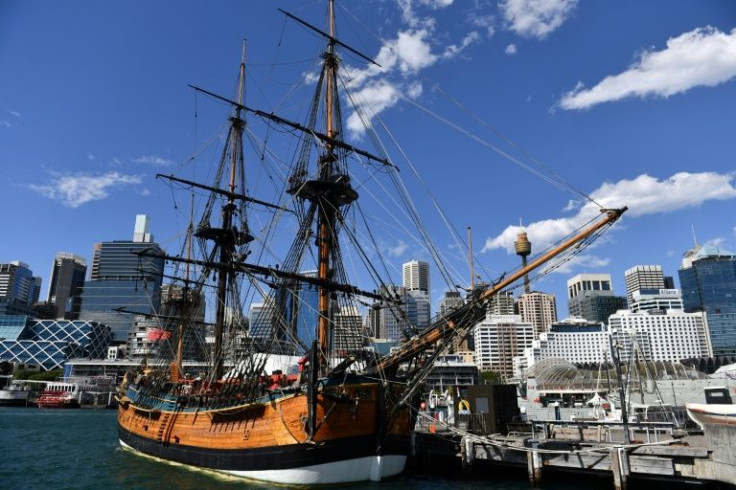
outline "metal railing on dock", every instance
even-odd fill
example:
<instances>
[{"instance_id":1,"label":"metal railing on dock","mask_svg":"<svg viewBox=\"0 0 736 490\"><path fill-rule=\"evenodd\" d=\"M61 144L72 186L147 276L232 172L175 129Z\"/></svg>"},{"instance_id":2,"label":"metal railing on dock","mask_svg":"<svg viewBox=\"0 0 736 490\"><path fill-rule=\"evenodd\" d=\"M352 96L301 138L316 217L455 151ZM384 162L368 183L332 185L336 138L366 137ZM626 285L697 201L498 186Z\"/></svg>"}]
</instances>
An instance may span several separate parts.
<instances>
[{"instance_id":1,"label":"metal railing on dock","mask_svg":"<svg viewBox=\"0 0 736 490\"><path fill-rule=\"evenodd\" d=\"M531 420L531 435L533 439L543 438L548 439L562 438L569 439L575 438L581 441L589 441L615 443L622 443L626 440L624 436L625 430L629 431L629 441L639 441L649 443L658 442L664 439L672 439L675 435L675 424L670 422L642 422L588 421ZM620 438L614 436L620 434Z\"/></svg>"}]
</instances>

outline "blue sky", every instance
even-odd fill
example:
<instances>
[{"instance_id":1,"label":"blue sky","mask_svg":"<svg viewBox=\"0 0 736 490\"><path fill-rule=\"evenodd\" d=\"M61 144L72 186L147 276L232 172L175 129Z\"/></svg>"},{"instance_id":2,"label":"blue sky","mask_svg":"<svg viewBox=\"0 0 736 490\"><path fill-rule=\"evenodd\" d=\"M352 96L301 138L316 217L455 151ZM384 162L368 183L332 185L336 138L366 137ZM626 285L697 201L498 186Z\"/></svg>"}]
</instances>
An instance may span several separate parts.
<instances>
[{"instance_id":1,"label":"blue sky","mask_svg":"<svg viewBox=\"0 0 736 490\"><path fill-rule=\"evenodd\" d=\"M389 127L423 180L407 185L416 196L425 184L462 237L471 225L479 273L488 280L519 263L509 251L521 220L536 250L577 226L596 210L575 196L522 169L505 155L557 176L605 206L630 206L624 220L592 249L534 286L558 296L560 317L566 316L565 281L578 272L610 272L616 292L623 294L623 271L636 264L661 264L666 274L676 276L682 253L697 240L736 250L736 3L729 0L580 2L573 0L369 0L338 2L339 37L382 65L369 68L353 55L344 55L348 86ZM302 120L292 94L309 88L319 41L276 10L279 6L317 25L323 25L325 2L279 1L218 2L190 1L67 2L6 0L0 3L0 161L3 171L0 205L4 211L0 261L22 260L44 279L44 296L53 255L62 250L91 259L94 242L131 238L136 214L149 214L154 237L174 251L184 225L181 199L174 209L170 188L153 177L186 167L194 151L199 152L222 125L225 107L193 93L187 83L232 96L243 38L247 39L247 103ZM457 284L469 280L459 245L449 238L429 204L418 204L438 245L452 264ZM387 234L379 238L398 270L403 261L430 257L409 235ZM368 141L353 112L346 109L348 140L361 146ZM440 277L432 275L433 298L445 289ZM402 176L411 178L412 170L401 160Z\"/></svg>"}]
</instances>

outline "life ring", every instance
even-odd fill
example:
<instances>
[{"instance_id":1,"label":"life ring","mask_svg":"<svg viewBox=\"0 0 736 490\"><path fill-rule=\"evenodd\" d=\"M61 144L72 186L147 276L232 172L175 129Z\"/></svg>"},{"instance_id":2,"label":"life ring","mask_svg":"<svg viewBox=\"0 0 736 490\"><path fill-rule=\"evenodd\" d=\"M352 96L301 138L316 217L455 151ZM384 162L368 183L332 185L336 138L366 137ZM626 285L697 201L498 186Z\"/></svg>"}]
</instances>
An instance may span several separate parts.
<instances>
[{"instance_id":1,"label":"life ring","mask_svg":"<svg viewBox=\"0 0 736 490\"><path fill-rule=\"evenodd\" d=\"M469 413L470 411L470 407L469 403L465 400L461 400L458 404L458 409L459 413Z\"/></svg>"}]
</instances>

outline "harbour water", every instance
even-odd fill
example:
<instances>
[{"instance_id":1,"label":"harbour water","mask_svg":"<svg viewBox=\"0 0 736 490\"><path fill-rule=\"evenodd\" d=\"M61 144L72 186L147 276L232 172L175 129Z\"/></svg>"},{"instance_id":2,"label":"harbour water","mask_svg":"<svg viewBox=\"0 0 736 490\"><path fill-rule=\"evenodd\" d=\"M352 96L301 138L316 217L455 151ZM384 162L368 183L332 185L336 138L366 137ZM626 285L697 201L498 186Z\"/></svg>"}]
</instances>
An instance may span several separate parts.
<instances>
[{"instance_id":1,"label":"harbour water","mask_svg":"<svg viewBox=\"0 0 736 490\"><path fill-rule=\"evenodd\" d=\"M274 486L253 483L212 473L193 470L183 466L164 463L134 454L121 448L116 437L116 410L88 409L59 410L28 408L0 408L0 488L5 490L64 489L74 490L159 489L266 489ZM400 489L521 490L529 488L524 476L495 475L491 477L455 478L412 474L408 473L398 478L378 483L366 483L348 486L354 490L379 489ZM566 481L545 484L545 490L591 488L590 483L575 483Z\"/></svg>"}]
</instances>

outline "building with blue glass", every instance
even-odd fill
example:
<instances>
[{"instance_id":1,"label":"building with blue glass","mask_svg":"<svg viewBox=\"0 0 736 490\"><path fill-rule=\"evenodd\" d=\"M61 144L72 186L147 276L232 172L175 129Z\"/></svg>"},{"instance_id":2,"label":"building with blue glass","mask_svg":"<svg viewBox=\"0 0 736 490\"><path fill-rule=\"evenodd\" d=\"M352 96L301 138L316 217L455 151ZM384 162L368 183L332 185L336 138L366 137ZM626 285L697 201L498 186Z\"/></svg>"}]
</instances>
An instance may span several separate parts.
<instances>
[{"instance_id":1,"label":"building with blue glass","mask_svg":"<svg viewBox=\"0 0 736 490\"><path fill-rule=\"evenodd\" d=\"M729 355L736 355L736 255L714 245L699 245L685 253L679 273L683 304L686 312L705 311L714 355L718 356Z\"/></svg>"},{"instance_id":2,"label":"building with blue glass","mask_svg":"<svg viewBox=\"0 0 736 490\"><path fill-rule=\"evenodd\" d=\"M111 339L111 328L92 321L48 320L41 320L19 315L0 316L0 360L4 361L39 365L46 370L62 368L68 359L75 358L104 359Z\"/></svg>"},{"instance_id":3,"label":"building with blue glass","mask_svg":"<svg viewBox=\"0 0 736 490\"><path fill-rule=\"evenodd\" d=\"M148 232L148 218L144 215L137 215L133 240L104 242L95 245L89 280L83 284L79 319L99 322L111 326L113 335L113 342L117 344L126 343L129 332L135 321L135 314L153 314L159 310L161 289L165 260L163 251Z\"/></svg>"}]
</instances>

